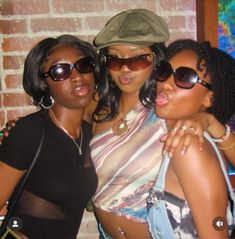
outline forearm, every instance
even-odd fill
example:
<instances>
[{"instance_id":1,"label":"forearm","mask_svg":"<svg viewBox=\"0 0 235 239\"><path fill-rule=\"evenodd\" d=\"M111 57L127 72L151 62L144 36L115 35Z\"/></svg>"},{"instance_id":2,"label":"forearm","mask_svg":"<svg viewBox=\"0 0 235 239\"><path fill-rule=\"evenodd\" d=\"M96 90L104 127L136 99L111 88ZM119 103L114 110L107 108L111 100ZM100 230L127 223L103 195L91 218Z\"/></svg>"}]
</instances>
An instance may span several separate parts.
<instances>
[{"instance_id":1,"label":"forearm","mask_svg":"<svg viewBox=\"0 0 235 239\"><path fill-rule=\"evenodd\" d=\"M235 166L235 136L233 132L231 131L228 138L222 142L217 142L218 147L222 150L225 155L232 165ZM225 135L226 127L221 123L212 115L210 115L209 118L209 125L207 130L210 135L214 138L219 138Z\"/></svg>"}]
</instances>

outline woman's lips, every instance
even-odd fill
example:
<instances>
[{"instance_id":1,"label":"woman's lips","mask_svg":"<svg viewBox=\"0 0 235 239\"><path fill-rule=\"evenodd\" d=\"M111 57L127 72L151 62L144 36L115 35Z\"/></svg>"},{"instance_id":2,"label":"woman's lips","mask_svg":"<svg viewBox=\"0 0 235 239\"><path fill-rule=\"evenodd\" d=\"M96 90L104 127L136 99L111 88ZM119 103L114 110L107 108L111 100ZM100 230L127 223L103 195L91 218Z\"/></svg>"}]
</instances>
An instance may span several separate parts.
<instances>
[{"instance_id":1,"label":"woman's lips","mask_svg":"<svg viewBox=\"0 0 235 239\"><path fill-rule=\"evenodd\" d=\"M169 101L169 99L167 95L162 92L161 92L157 94L155 101L156 105L161 106L162 106L166 105Z\"/></svg>"},{"instance_id":2,"label":"woman's lips","mask_svg":"<svg viewBox=\"0 0 235 239\"><path fill-rule=\"evenodd\" d=\"M119 82L124 85L130 84L132 82L132 78L130 77L123 76L119 78Z\"/></svg>"},{"instance_id":3,"label":"woman's lips","mask_svg":"<svg viewBox=\"0 0 235 239\"><path fill-rule=\"evenodd\" d=\"M80 96L85 96L89 93L90 89L89 87L85 85L80 85L82 86L79 86L73 89L75 90L73 91L75 95Z\"/></svg>"}]
</instances>

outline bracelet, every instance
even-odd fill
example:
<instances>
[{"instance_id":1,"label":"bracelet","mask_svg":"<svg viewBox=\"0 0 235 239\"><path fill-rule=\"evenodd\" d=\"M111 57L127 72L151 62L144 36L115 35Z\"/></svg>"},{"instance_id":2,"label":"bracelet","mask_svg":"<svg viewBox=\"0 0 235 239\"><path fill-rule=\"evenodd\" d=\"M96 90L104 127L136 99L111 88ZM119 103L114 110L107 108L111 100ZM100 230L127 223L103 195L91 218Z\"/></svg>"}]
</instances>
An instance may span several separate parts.
<instances>
[{"instance_id":1,"label":"bracelet","mask_svg":"<svg viewBox=\"0 0 235 239\"><path fill-rule=\"evenodd\" d=\"M213 141L217 143L219 143L223 142L228 139L229 135L230 137L231 130L230 126L226 124L225 127L226 128L225 133L224 135L218 138L212 138Z\"/></svg>"},{"instance_id":2,"label":"bracelet","mask_svg":"<svg viewBox=\"0 0 235 239\"><path fill-rule=\"evenodd\" d=\"M231 145L226 147L222 147L218 146L217 147L222 150L227 150L232 148L235 147L235 142Z\"/></svg>"}]
</instances>

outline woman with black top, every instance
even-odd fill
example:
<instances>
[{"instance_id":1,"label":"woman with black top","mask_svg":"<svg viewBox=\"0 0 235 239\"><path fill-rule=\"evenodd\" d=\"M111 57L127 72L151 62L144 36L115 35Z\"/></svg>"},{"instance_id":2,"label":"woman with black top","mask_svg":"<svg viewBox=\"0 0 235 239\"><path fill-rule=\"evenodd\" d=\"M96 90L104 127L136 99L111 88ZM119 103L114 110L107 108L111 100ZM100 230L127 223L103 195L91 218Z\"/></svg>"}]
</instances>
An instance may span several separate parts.
<instances>
[{"instance_id":1,"label":"woman with black top","mask_svg":"<svg viewBox=\"0 0 235 239\"><path fill-rule=\"evenodd\" d=\"M30 52L26 58L23 75L23 85L25 90L32 98L33 104L41 109L37 112L30 114L18 120L17 124L12 130L10 135L4 139L0 148L0 209L9 200L17 184L30 166L41 137L44 124L46 128L46 136L41 152L13 214L21 219L23 224L20 233L31 239L45 239L49 238L64 239L76 238L86 204L96 190L97 178L89 156L89 142L92 136L91 125L84 120L84 109L90 102L95 91L94 72L96 65L96 54L94 48L90 44L70 35L63 35L57 38L47 38L39 42Z\"/></svg>"}]
</instances>

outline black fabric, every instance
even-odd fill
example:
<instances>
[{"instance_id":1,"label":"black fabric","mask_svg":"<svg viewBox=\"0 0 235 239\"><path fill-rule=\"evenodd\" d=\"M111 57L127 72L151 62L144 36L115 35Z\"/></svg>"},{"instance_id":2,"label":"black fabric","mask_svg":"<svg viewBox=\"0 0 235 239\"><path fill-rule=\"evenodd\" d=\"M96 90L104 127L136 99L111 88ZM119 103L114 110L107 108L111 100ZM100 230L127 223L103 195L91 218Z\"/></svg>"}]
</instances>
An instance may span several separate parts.
<instances>
[{"instance_id":1,"label":"black fabric","mask_svg":"<svg viewBox=\"0 0 235 239\"><path fill-rule=\"evenodd\" d=\"M51 121L47 111L43 110L32 114L17 121L16 125L11 131L9 136L3 140L2 146L0 146L0 152L1 158L0 160L13 167L22 170L28 168L31 163L32 157L39 142L42 129L42 122L38 114L42 114L46 118L47 132L41 153L32 171L27 184L24 189L40 200L45 201L45 206L52 205L52 210L45 210L48 214L41 213L42 217L32 210L29 210L28 215L22 215L27 213L20 208L27 207L27 202L30 197L21 199L14 215L23 220L23 226L21 231L31 239L42 239L52 238L71 239L76 237L81 221L85 206L95 191L97 184L97 178L90 158L89 143L92 135L90 123L83 121L82 126L83 134L82 155L79 155L78 149L72 140L60 129ZM53 206L62 214L53 214ZM54 215L62 215L57 217Z\"/></svg>"}]
</instances>

